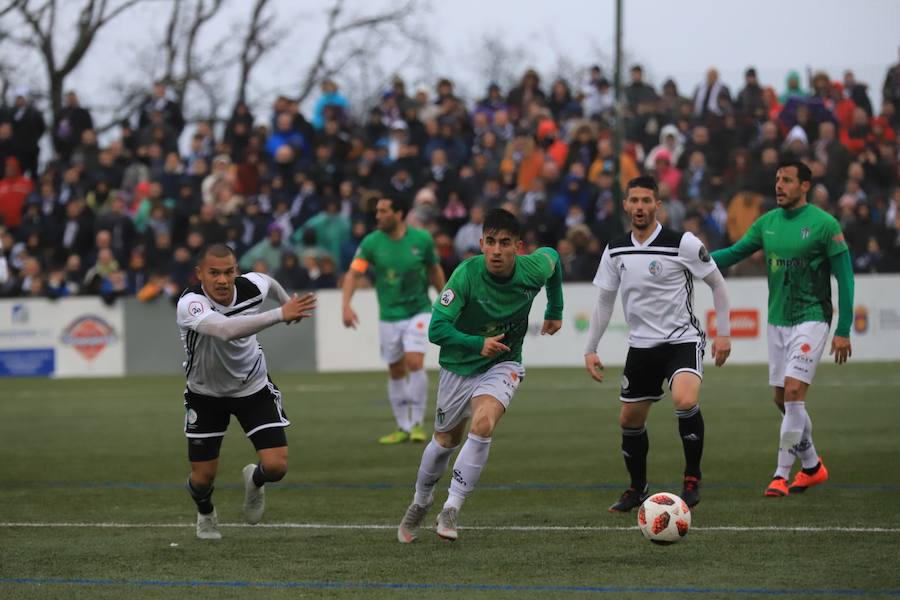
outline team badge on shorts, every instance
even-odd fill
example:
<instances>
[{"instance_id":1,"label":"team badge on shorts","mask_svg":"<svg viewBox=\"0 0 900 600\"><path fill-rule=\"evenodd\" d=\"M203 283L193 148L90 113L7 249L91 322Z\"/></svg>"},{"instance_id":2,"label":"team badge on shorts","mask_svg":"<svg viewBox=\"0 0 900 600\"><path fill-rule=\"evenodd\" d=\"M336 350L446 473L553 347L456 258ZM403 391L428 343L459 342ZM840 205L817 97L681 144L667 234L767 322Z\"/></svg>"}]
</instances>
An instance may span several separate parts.
<instances>
[{"instance_id":1,"label":"team badge on shorts","mask_svg":"<svg viewBox=\"0 0 900 600\"><path fill-rule=\"evenodd\" d=\"M628 376L623 375L622 378L621 382L621 386L622 390L627 390L629 387L630 383L627 377Z\"/></svg>"},{"instance_id":2,"label":"team badge on shorts","mask_svg":"<svg viewBox=\"0 0 900 600\"><path fill-rule=\"evenodd\" d=\"M441 295L440 300L441 305L446 306L452 303L455 298L455 294L452 289L448 289L444 290Z\"/></svg>"}]
</instances>

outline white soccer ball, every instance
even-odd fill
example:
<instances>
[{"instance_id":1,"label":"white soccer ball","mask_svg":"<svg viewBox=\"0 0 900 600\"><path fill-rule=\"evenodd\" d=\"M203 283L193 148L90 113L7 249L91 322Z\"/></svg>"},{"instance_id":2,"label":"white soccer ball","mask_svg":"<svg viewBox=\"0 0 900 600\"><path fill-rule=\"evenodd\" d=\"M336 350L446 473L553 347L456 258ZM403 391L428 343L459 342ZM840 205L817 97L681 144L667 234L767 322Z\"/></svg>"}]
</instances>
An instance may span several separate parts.
<instances>
[{"instance_id":1,"label":"white soccer ball","mask_svg":"<svg viewBox=\"0 0 900 600\"><path fill-rule=\"evenodd\" d=\"M672 544L686 536L691 524L691 512L686 503L677 495L665 492L659 492L651 495L645 500L638 512L638 525L645 538L657 544Z\"/></svg>"}]
</instances>

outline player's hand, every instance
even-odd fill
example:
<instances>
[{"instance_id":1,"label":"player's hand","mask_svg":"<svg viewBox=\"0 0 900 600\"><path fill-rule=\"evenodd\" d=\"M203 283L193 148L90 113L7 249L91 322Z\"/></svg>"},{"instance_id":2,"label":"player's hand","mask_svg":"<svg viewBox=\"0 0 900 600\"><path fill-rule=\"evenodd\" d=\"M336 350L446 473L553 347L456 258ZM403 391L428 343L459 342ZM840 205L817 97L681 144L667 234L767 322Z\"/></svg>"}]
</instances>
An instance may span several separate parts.
<instances>
[{"instance_id":1,"label":"player's hand","mask_svg":"<svg viewBox=\"0 0 900 600\"><path fill-rule=\"evenodd\" d=\"M485 338L482 350L481 350L480 355L484 357L491 358L505 352L507 352L511 349L500 341L506 334L501 334L499 335Z\"/></svg>"},{"instance_id":2,"label":"player's hand","mask_svg":"<svg viewBox=\"0 0 900 600\"><path fill-rule=\"evenodd\" d=\"M584 361L587 371L594 380L602 383L604 380L604 375L603 371L604 367L597 354L595 353L589 353L584 355Z\"/></svg>"},{"instance_id":3,"label":"player's hand","mask_svg":"<svg viewBox=\"0 0 900 600\"><path fill-rule=\"evenodd\" d=\"M541 331L541 335L553 335L561 329L562 324L562 320L544 320Z\"/></svg>"},{"instance_id":4,"label":"player's hand","mask_svg":"<svg viewBox=\"0 0 900 600\"><path fill-rule=\"evenodd\" d=\"M355 329L359 321L357 315L353 309L349 305L343 307L343 313L342 318L344 326L346 327Z\"/></svg>"},{"instance_id":5,"label":"player's hand","mask_svg":"<svg viewBox=\"0 0 900 600\"><path fill-rule=\"evenodd\" d=\"M830 354L834 355L836 364L844 364L852 354L851 342L849 338L835 335L833 338Z\"/></svg>"},{"instance_id":6,"label":"player's hand","mask_svg":"<svg viewBox=\"0 0 900 600\"><path fill-rule=\"evenodd\" d=\"M282 312L283 320L289 324L297 322L304 318L311 317L316 306L317 299L314 293L309 293L299 296L295 293L286 303L282 305Z\"/></svg>"},{"instance_id":7,"label":"player's hand","mask_svg":"<svg viewBox=\"0 0 900 600\"><path fill-rule=\"evenodd\" d=\"M719 367L722 366L730 355L731 349L731 341L729 336L717 336L713 338L712 351L715 362L715 366Z\"/></svg>"}]
</instances>

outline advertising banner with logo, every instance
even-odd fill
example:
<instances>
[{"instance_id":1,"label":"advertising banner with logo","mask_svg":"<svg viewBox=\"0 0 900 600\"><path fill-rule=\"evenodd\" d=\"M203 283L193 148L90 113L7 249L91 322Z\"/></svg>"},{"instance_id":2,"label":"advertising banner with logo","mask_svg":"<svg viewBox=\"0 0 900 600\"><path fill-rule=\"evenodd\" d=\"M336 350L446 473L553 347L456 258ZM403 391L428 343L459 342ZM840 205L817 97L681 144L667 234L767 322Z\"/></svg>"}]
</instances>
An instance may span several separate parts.
<instances>
[{"instance_id":1,"label":"advertising banner with logo","mask_svg":"<svg viewBox=\"0 0 900 600\"><path fill-rule=\"evenodd\" d=\"M359 370L375 370L383 368L379 355L377 302L373 290L360 290L354 297L353 305L361 320L356 330L345 329L341 323L341 292L321 291L317 319L317 368L324 371ZM881 361L900 360L900 345L894 341L900 333L900 277L883 275L856 277L854 327L852 332L853 360ZM566 284L564 288L565 307L563 328L554 336L540 336L546 297L542 291L535 299L523 352L525 366L579 366L583 364L583 350L597 291L591 284ZM736 364L765 364L768 360L766 338L768 289L764 278L728 279L728 288L731 307L732 350L730 362ZM610 366L623 365L627 350L627 328L619 297L599 351L601 360ZM709 334L715 335L715 319L710 289L701 281L695 281L695 314ZM431 346L426 357L426 367L436 368L438 348ZM833 294L835 308L838 299L836 285ZM830 338L822 360L827 360ZM710 362L710 353L707 347L706 361Z\"/></svg>"},{"instance_id":2,"label":"advertising banner with logo","mask_svg":"<svg viewBox=\"0 0 900 600\"><path fill-rule=\"evenodd\" d=\"M72 298L55 301L39 299L6 300L0 301L0 376L44 376L67 377L90 376L119 376L124 374L124 321L121 303L111 306L106 305L96 298Z\"/></svg>"}]
</instances>

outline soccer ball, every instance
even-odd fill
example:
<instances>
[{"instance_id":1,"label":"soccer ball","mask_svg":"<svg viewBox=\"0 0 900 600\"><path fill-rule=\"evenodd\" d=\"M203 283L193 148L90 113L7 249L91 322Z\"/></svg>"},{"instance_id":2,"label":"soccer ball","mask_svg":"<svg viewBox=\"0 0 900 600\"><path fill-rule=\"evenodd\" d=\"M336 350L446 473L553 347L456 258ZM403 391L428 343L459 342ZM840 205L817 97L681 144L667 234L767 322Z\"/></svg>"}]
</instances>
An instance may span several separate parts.
<instances>
[{"instance_id":1,"label":"soccer ball","mask_svg":"<svg viewBox=\"0 0 900 600\"><path fill-rule=\"evenodd\" d=\"M691 523L691 512L686 503L677 495L665 492L653 493L647 498L638 511L638 525L644 537L652 542L665 545L677 542L687 534Z\"/></svg>"}]
</instances>

